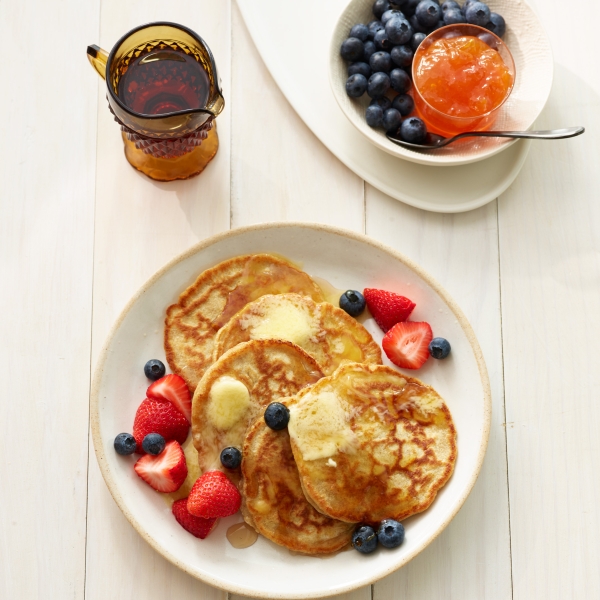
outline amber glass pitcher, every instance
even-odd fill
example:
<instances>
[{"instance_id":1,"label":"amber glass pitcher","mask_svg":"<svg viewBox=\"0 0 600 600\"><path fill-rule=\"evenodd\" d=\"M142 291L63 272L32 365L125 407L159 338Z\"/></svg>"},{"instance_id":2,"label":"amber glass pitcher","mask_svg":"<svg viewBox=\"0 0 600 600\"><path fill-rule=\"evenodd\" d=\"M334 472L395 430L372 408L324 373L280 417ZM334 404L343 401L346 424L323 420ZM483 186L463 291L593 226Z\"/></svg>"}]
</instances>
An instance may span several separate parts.
<instances>
[{"instance_id":1,"label":"amber glass pitcher","mask_svg":"<svg viewBox=\"0 0 600 600\"><path fill-rule=\"evenodd\" d=\"M200 173L217 153L218 145L215 118L223 111L224 101L220 88L215 61L209 48L197 34L182 25L165 22L155 22L135 28L123 36L109 53L94 45L87 48L89 62L106 81L109 108L121 127L126 157L130 164L153 179L163 181L188 178Z\"/></svg>"}]
</instances>

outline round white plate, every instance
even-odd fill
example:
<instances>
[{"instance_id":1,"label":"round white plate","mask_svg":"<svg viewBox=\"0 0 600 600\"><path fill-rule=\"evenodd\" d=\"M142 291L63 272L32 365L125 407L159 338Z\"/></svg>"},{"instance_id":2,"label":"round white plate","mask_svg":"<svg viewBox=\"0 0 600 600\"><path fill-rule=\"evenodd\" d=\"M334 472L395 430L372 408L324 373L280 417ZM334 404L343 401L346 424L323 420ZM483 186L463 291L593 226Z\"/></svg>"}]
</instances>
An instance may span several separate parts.
<instances>
[{"instance_id":1,"label":"round white plate","mask_svg":"<svg viewBox=\"0 0 600 600\"><path fill-rule=\"evenodd\" d=\"M488 0L488 4L492 11L502 15L508 25L503 40L513 55L516 71L515 86L508 100L502 107L492 129L501 130L521 131L529 129L542 111L549 97L553 76L553 61L550 43L540 22L531 8L522 0ZM391 155L424 165L451 166L468 164L488 158L515 144L516 140L493 138L470 138L435 151L420 152L401 147L389 141L382 130L369 127L366 123L364 115L370 99L366 94L360 99L350 99L345 92L348 63L341 58L339 51L343 40L347 38L351 27L357 23L368 23L376 18L372 14L373 0L351 0L340 16L334 29L329 50L329 67L330 83L336 100L339 106L353 126L372 143Z\"/></svg>"},{"instance_id":2,"label":"round white plate","mask_svg":"<svg viewBox=\"0 0 600 600\"><path fill-rule=\"evenodd\" d=\"M417 555L444 529L462 505L476 480L486 449L490 424L491 404L489 384L481 351L471 328L459 308L435 281L407 258L364 236L324 226L301 224L271 224L235 230L209 239L172 261L149 280L128 304L111 331L95 371L91 399L92 432L97 458L107 486L121 510L142 537L163 556L188 573L209 584L242 595L269 598L315 598L345 592L370 583L396 570ZM404 293L418 304L411 319L429 321L435 334L447 338L452 344L452 356L442 361L429 360L423 368L411 374L434 386L446 401L454 418L458 436L458 459L452 477L428 510L405 521L406 539L402 546L390 552L382 549L367 557L351 550L324 559L295 555L261 537L252 547L242 550L231 547L224 534L229 526L240 519L239 515L226 519L204 540L198 540L177 525L164 499L136 476L133 467L136 458L118 456L113 449L114 436L123 431L131 431L135 413L148 385L142 367L149 358L165 359L162 341L165 309L203 270L236 255L258 252L276 252L300 263L308 274L324 278L338 289L376 287ZM371 318L364 324L379 342L383 335Z\"/></svg>"},{"instance_id":3,"label":"round white plate","mask_svg":"<svg viewBox=\"0 0 600 600\"><path fill-rule=\"evenodd\" d=\"M376 147L349 122L335 101L328 77L329 45L334 26L348 0L306 0L300 4L275 0L238 0L238 5L255 44L271 74L290 103L311 130L332 153L351 170L371 185L392 197L420 209L446 213L462 212L478 208L495 199L513 183L525 161L531 142L527 140L518 141L505 151L482 162L443 169L399 159Z\"/></svg>"}]
</instances>

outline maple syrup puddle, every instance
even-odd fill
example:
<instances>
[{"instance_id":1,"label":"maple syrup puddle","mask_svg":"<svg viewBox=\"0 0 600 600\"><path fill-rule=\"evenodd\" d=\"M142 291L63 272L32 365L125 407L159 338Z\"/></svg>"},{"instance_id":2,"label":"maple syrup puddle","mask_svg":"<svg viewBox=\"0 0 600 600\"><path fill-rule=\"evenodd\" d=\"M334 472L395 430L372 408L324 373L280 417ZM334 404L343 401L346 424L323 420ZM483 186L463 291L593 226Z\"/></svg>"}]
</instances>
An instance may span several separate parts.
<instances>
[{"instance_id":1,"label":"maple syrup puddle","mask_svg":"<svg viewBox=\"0 0 600 600\"><path fill-rule=\"evenodd\" d=\"M227 529L226 536L230 544L237 549L243 549L249 547L255 543L258 537L258 533L250 526L244 522L238 523L231 526Z\"/></svg>"},{"instance_id":2,"label":"maple syrup puddle","mask_svg":"<svg viewBox=\"0 0 600 600\"><path fill-rule=\"evenodd\" d=\"M348 288L342 289L335 288L330 282L323 278L311 275L311 277L321 289L325 298L325 300L336 307L339 307L339 300L341 295L346 292ZM364 322L368 319L373 317L367 307L359 316L355 317L355 320L364 325Z\"/></svg>"},{"instance_id":3,"label":"maple syrup puddle","mask_svg":"<svg viewBox=\"0 0 600 600\"><path fill-rule=\"evenodd\" d=\"M337 307L339 307L339 300L341 295L348 290L344 289L336 289L333 285L323 278L311 275L311 277L315 282L321 289L326 301L332 304Z\"/></svg>"}]
</instances>

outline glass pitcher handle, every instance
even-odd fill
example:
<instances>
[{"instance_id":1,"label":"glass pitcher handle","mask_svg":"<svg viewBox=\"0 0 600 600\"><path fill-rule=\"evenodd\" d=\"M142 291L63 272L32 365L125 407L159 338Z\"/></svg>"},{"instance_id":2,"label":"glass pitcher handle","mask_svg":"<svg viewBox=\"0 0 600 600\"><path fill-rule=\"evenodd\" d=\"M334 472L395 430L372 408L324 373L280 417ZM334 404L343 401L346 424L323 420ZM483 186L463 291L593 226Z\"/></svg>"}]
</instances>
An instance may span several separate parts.
<instances>
[{"instance_id":1,"label":"glass pitcher handle","mask_svg":"<svg viewBox=\"0 0 600 600\"><path fill-rule=\"evenodd\" d=\"M102 78L106 80L106 68L108 57L109 56L107 52L96 45L92 45L87 47L87 56L90 63Z\"/></svg>"}]
</instances>

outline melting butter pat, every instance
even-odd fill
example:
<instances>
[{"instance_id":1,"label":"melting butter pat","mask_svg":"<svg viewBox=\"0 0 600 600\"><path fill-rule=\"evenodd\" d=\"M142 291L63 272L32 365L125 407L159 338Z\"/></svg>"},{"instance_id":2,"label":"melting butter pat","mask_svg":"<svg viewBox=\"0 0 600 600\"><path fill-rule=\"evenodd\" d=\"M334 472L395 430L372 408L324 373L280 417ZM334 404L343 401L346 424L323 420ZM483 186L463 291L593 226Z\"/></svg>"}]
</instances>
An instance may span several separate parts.
<instances>
[{"instance_id":1,"label":"melting butter pat","mask_svg":"<svg viewBox=\"0 0 600 600\"><path fill-rule=\"evenodd\" d=\"M223 376L213 384L209 393L209 402L207 408L207 416L212 425L221 430L228 430L242 418L251 404L250 395L245 385L240 381L228 376Z\"/></svg>"},{"instance_id":2,"label":"melting butter pat","mask_svg":"<svg viewBox=\"0 0 600 600\"><path fill-rule=\"evenodd\" d=\"M307 311L289 303L273 304L261 317L254 315L246 323L242 323L243 328L250 327L250 339L282 339L303 346L316 334L315 328Z\"/></svg>"},{"instance_id":3,"label":"melting butter pat","mask_svg":"<svg viewBox=\"0 0 600 600\"><path fill-rule=\"evenodd\" d=\"M323 458L329 458L340 452L353 452L356 446L356 437L349 425L349 417L339 397L333 392L324 391L317 395L309 393L302 397L301 401L290 408L290 419L288 425L288 433L300 451L305 462Z\"/></svg>"}]
</instances>

